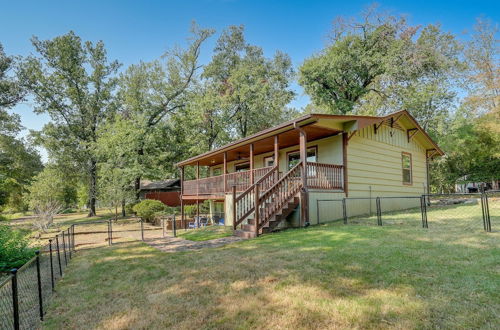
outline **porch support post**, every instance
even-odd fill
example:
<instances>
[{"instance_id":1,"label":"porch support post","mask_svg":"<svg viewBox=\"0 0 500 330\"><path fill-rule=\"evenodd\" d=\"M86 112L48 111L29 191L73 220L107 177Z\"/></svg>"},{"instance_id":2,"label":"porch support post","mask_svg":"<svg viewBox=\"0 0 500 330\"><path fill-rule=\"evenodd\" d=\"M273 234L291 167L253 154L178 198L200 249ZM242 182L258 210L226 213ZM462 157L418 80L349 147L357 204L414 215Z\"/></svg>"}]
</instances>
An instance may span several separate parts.
<instances>
[{"instance_id":1,"label":"porch support post","mask_svg":"<svg viewBox=\"0 0 500 330\"><path fill-rule=\"evenodd\" d=\"M200 171L200 166L198 161L197 163L196 168L196 172L197 188L197 197L199 194L199 187Z\"/></svg>"},{"instance_id":2,"label":"porch support post","mask_svg":"<svg viewBox=\"0 0 500 330\"><path fill-rule=\"evenodd\" d=\"M223 157L223 186L224 192L227 192L227 157L227 152L224 152Z\"/></svg>"},{"instance_id":3,"label":"porch support post","mask_svg":"<svg viewBox=\"0 0 500 330\"><path fill-rule=\"evenodd\" d=\"M277 134L274 138L274 165L277 166L279 173L279 137Z\"/></svg>"},{"instance_id":4,"label":"porch support post","mask_svg":"<svg viewBox=\"0 0 500 330\"><path fill-rule=\"evenodd\" d=\"M196 200L197 214L197 218L194 225L199 226L200 222L200 212L199 199Z\"/></svg>"},{"instance_id":5,"label":"porch support post","mask_svg":"<svg viewBox=\"0 0 500 330\"><path fill-rule=\"evenodd\" d=\"M301 216L300 219L300 226L304 226L305 224L309 224L309 217L308 200L309 198L307 182L307 135L305 131L294 123L294 128L299 131L300 158L302 165L301 177L302 183L302 188L299 195L300 201Z\"/></svg>"},{"instance_id":6,"label":"porch support post","mask_svg":"<svg viewBox=\"0 0 500 330\"><path fill-rule=\"evenodd\" d=\"M346 132L342 133L343 148L342 146L343 158L343 188L345 195L345 197L348 197L348 172L347 168L348 164L347 153L348 138L348 134L349 133Z\"/></svg>"},{"instance_id":7,"label":"porch support post","mask_svg":"<svg viewBox=\"0 0 500 330\"><path fill-rule=\"evenodd\" d=\"M185 219L184 210L183 194L184 190L183 186L184 180L184 167L182 167L180 168L181 184L180 200L181 214L181 224L184 224Z\"/></svg>"},{"instance_id":8,"label":"porch support post","mask_svg":"<svg viewBox=\"0 0 500 330\"><path fill-rule=\"evenodd\" d=\"M254 143L250 144L250 184L253 185L255 180L254 179Z\"/></svg>"}]
</instances>

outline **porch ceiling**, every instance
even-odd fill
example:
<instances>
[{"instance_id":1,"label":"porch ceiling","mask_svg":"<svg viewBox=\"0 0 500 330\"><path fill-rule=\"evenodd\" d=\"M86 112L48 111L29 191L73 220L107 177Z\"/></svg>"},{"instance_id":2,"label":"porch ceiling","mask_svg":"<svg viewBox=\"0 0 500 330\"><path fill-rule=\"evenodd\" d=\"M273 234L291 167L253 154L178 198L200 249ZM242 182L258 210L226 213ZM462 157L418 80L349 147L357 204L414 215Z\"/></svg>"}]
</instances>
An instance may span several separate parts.
<instances>
[{"instance_id":1,"label":"porch ceiling","mask_svg":"<svg viewBox=\"0 0 500 330\"><path fill-rule=\"evenodd\" d=\"M312 141L335 135L343 131L319 126L314 123L300 127L307 133L307 140ZM299 131L292 128L277 135L279 138L279 148L281 149L293 146L299 144ZM242 160L248 160L250 153L250 143L227 150L227 160L228 162L241 159ZM254 142L254 155L266 153L274 151L274 135L273 135ZM201 166L214 166L223 163L224 157L224 152L212 154L198 160ZM187 165L195 165L196 161L192 163Z\"/></svg>"}]
</instances>

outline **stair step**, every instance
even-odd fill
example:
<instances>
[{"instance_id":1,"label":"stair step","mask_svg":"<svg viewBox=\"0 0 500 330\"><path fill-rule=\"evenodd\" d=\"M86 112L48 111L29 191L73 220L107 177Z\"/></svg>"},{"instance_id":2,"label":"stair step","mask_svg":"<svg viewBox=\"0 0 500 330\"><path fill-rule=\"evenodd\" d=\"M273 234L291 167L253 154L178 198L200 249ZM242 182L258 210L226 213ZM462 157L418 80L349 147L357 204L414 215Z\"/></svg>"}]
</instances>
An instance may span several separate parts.
<instances>
[{"instance_id":1,"label":"stair step","mask_svg":"<svg viewBox=\"0 0 500 330\"><path fill-rule=\"evenodd\" d=\"M234 235L240 237L248 239L250 238L254 238L256 237L255 232L251 232L240 230L236 230L235 232L234 230Z\"/></svg>"}]
</instances>

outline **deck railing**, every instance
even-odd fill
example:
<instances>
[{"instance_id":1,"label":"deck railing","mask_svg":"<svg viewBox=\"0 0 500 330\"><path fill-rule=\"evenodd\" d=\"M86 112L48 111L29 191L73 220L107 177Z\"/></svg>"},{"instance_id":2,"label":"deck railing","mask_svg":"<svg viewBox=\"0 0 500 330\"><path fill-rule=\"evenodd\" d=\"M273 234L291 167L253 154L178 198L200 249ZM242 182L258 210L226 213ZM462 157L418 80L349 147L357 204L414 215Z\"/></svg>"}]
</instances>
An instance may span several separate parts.
<instances>
[{"instance_id":1,"label":"deck railing","mask_svg":"<svg viewBox=\"0 0 500 330\"><path fill-rule=\"evenodd\" d=\"M224 175L221 175L194 180L183 181L183 195L216 195L232 192L232 185L236 186L236 190L240 192L244 191L251 186L251 170L236 172L226 174L226 185L224 188ZM274 167L265 167L261 168L253 169L254 182L256 182L270 171Z\"/></svg>"},{"instance_id":2,"label":"deck railing","mask_svg":"<svg viewBox=\"0 0 500 330\"><path fill-rule=\"evenodd\" d=\"M224 184L224 175L221 175L194 180L183 181L184 195L222 195L232 192L232 187L236 186L236 192L243 192L252 186L251 182L251 170L236 172L226 174L225 187ZM343 190L343 166L339 165L318 163L308 162L306 172L307 176L308 188L316 189L335 190ZM271 171L273 167L258 168L253 170L253 183L259 180ZM261 191L262 193L272 186L269 184L276 182L279 177L269 177L267 181L261 185ZM277 170L275 175L281 175Z\"/></svg>"},{"instance_id":3,"label":"deck railing","mask_svg":"<svg viewBox=\"0 0 500 330\"><path fill-rule=\"evenodd\" d=\"M307 184L308 188L316 189L337 190L337 189L342 190L343 188L343 166L341 165L328 164L308 162L307 165Z\"/></svg>"}]
</instances>

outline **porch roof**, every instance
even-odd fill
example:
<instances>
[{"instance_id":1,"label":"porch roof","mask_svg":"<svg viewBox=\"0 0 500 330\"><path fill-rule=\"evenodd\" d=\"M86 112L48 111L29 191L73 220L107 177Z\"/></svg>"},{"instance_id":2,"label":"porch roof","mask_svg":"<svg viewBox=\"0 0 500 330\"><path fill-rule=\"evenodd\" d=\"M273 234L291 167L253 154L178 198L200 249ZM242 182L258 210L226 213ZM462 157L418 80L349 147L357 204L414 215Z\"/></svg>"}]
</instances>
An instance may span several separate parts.
<instances>
[{"instance_id":1,"label":"porch roof","mask_svg":"<svg viewBox=\"0 0 500 330\"><path fill-rule=\"evenodd\" d=\"M198 163L204 166L213 166L223 163L224 153L227 153L227 162L240 159L244 159L249 156L249 150L248 145L254 143L254 155L274 151L274 136L279 136L279 145L280 149L299 144L299 131L294 128L297 126L301 128L307 133L308 142L331 136L344 132L354 132L367 126L374 124L381 124L391 119L395 122L404 118L403 126L407 129L414 129L422 133L414 136L429 149L435 150L437 154L444 155L442 151L437 145L420 126L417 122L405 109L385 116L334 115L326 114L308 114L262 131L255 134L228 144L219 148L196 156L177 163L176 166L196 165Z\"/></svg>"}]
</instances>

